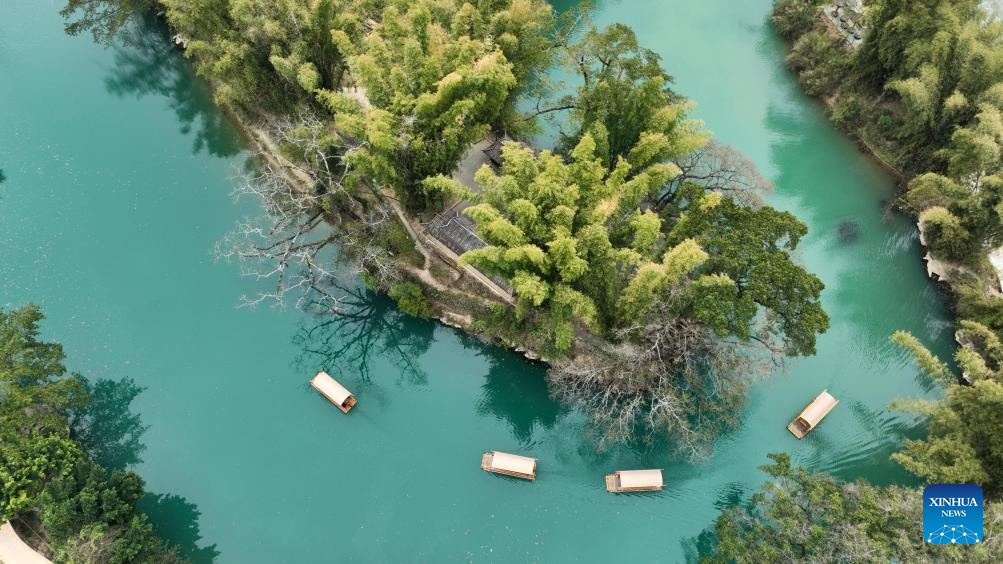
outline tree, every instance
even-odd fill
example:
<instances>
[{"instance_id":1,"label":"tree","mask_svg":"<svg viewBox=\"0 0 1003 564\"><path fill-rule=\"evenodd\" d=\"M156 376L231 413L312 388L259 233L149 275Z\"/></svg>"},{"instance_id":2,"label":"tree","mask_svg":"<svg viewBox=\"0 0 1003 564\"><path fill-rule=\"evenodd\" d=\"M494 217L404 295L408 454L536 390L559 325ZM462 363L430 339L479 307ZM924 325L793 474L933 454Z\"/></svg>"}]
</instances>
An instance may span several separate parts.
<instances>
[{"instance_id":1,"label":"tree","mask_svg":"<svg viewBox=\"0 0 1003 564\"><path fill-rule=\"evenodd\" d=\"M423 211L435 201L422 190L422 181L427 177L451 172L467 149L510 110L517 81L545 59L528 52L525 47L538 44L552 13L538 2L522 0L482 13L468 5L455 11L443 10L433 1L387 3L379 25L365 37L357 53L350 58L353 79L363 94L361 101L338 92L318 90L318 99L332 112L340 130L359 144L349 157L355 170L367 181L395 188L398 197L410 211ZM523 30L525 37L516 37L511 30ZM497 43L491 30L501 31Z\"/></svg>"},{"instance_id":2,"label":"tree","mask_svg":"<svg viewBox=\"0 0 1003 564\"><path fill-rule=\"evenodd\" d=\"M676 171L671 166L656 165L640 171L630 180L626 180L633 167L621 158L615 170L608 170L596 154L596 143L587 133L572 153L570 163L564 163L561 157L546 151L538 154L511 141L503 147L503 165L498 175L485 165L475 177L484 190L483 202L464 211L477 222L478 232L489 246L464 253L461 260L485 272L502 277L511 285L517 298L516 315L519 321L532 321L548 348L560 354L571 348L575 320L600 332L617 316L617 288L623 288L616 271L660 259L655 243L660 233L660 221L654 214L637 212L636 207L648 193L667 182ZM652 265L638 273L639 277L657 276L668 268L667 276L678 277L700 262L700 251L688 243L679 247L679 264ZM629 293L635 300L643 292L638 281ZM620 236L614 236L610 225L614 225ZM678 256L669 252L667 261Z\"/></svg>"},{"instance_id":3,"label":"tree","mask_svg":"<svg viewBox=\"0 0 1003 564\"><path fill-rule=\"evenodd\" d=\"M955 354L955 360L962 371L962 385L946 366L908 333L898 332L891 337L893 341L911 352L921 370L947 384L946 398L939 401L898 401L892 407L929 418L928 436L924 439L907 440L905 448L892 457L911 472L926 479L931 483L976 483L982 486L988 497L996 498L1003 494L1003 443L1000 432L1003 427L1003 345L995 333L983 325L972 321L962 321L957 337L963 346Z\"/></svg>"},{"instance_id":4,"label":"tree","mask_svg":"<svg viewBox=\"0 0 1003 564\"><path fill-rule=\"evenodd\" d=\"M790 255L807 231L807 227L791 214L767 207L755 208L740 205L731 198L721 198L719 192L696 197L696 204L689 207L668 235L669 245L692 239L708 252L708 260L699 268L702 275L719 277L719 281L701 289L694 314L715 329L719 335L734 335L743 339L757 339L755 320L760 307L766 311L766 333L775 335L783 340L788 355L810 355L815 353L816 335L828 329L828 316L821 307L820 296L824 285L819 278L794 262Z\"/></svg>"},{"instance_id":5,"label":"tree","mask_svg":"<svg viewBox=\"0 0 1003 564\"><path fill-rule=\"evenodd\" d=\"M771 18L779 33L789 41L794 41L806 33L812 30L815 24L819 9L822 3L820 0L779 0L775 2Z\"/></svg>"},{"instance_id":6,"label":"tree","mask_svg":"<svg viewBox=\"0 0 1003 564\"><path fill-rule=\"evenodd\" d=\"M365 32L355 3L344 0L279 0L275 2L260 2L249 0L163 0L168 21L184 44L187 56L195 58L198 73L215 82L214 94L219 102L240 105L252 115L262 110L288 109L289 104L310 97L317 88L340 89L347 67L348 57Z\"/></svg>"},{"instance_id":7,"label":"tree","mask_svg":"<svg viewBox=\"0 0 1003 564\"><path fill-rule=\"evenodd\" d=\"M863 482L841 483L826 474L812 473L802 467L792 466L788 454L776 453L768 455L772 463L761 467L771 478L749 503L725 509L713 528L716 534L710 554L703 555L702 562L712 563L795 562L879 562L992 561L1001 557L999 524L1003 516L1003 511L997 503L989 503L984 507L986 527L983 542L964 551L946 551L922 542L923 495L920 490L893 486L880 489Z\"/></svg>"},{"instance_id":8,"label":"tree","mask_svg":"<svg viewBox=\"0 0 1003 564\"><path fill-rule=\"evenodd\" d=\"M66 5L60 10L60 14L65 18L77 17L75 21L67 22L64 27L66 32L70 35L77 35L85 31L90 32L94 40L108 45L117 38L123 37L130 39L128 35L123 33L129 24L134 22L134 18L145 16L154 8L156 0L67 0Z\"/></svg>"},{"instance_id":9,"label":"tree","mask_svg":"<svg viewBox=\"0 0 1003 564\"><path fill-rule=\"evenodd\" d=\"M597 152L605 166L613 168L621 157L625 158L641 141L643 136L663 135L669 142L646 154L643 161L638 160L639 154L635 152L632 163L636 171L655 163L686 155L704 145L709 136L702 128L702 123L687 117L692 106L670 90L672 79L662 68L657 54L640 46L633 31L625 25L614 23L601 31L594 28L566 50L565 64L581 81L574 94L566 96L538 114L568 110L567 118L569 131L563 131L557 150L566 152L575 146L585 133L590 133L597 144Z\"/></svg>"},{"instance_id":10,"label":"tree","mask_svg":"<svg viewBox=\"0 0 1003 564\"><path fill-rule=\"evenodd\" d=\"M962 225L961 220L947 209L940 207L930 207L920 214L919 221L928 244L934 255L948 259L964 262L971 258L973 250L973 239L971 233Z\"/></svg>"},{"instance_id":11,"label":"tree","mask_svg":"<svg viewBox=\"0 0 1003 564\"><path fill-rule=\"evenodd\" d=\"M81 378L65 374L62 346L39 340L39 324L43 317L37 306L30 305L9 312L0 310L0 424L0 521L17 520L39 524L44 532L50 556L60 560L115 562L179 562L175 552L154 534L144 515L134 506L143 492L143 481L136 473L117 470L110 473L92 460L80 445L69 437L69 418L87 410L92 397ZM92 436L102 429L93 426L98 419L93 411L79 420L83 436ZM125 427L133 421L126 410ZM128 401L136 394L126 394Z\"/></svg>"},{"instance_id":12,"label":"tree","mask_svg":"<svg viewBox=\"0 0 1003 564\"><path fill-rule=\"evenodd\" d=\"M55 432L65 428L65 415L72 410L82 407L86 401L80 381L66 376L66 371L63 365L64 353L59 343L47 343L39 340L39 324L44 316L37 306L30 304L22 308L8 312L0 309L0 384L5 392L0 399L0 439L12 441L24 431Z\"/></svg>"},{"instance_id":13,"label":"tree","mask_svg":"<svg viewBox=\"0 0 1003 564\"><path fill-rule=\"evenodd\" d=\"M812 96L830 95L841 85L847 73L851 58L846 51L843 41L834 37L828 31L814 30L800 36L794 43L786 59L787 66L798 75L799 80L806 93Z\"/></svg>"},{"instance_id":14,"label":"tree","mask_svg":"<svg viewBox=\"0 0 1003 564\"><path fill-rule=\"evenodd\" d=\"M733 342L723 342L705 325L694 319L677 316L671 301L655 303L646 314L646 318L615 332L616 342L588 342L579 345L571 356L553 361L547 377L551 393L565 404L585 412L600 449L622 442L666 442L669 450L695 460L706 459L711 454L714 441L721 433L737 426L749 385L765 366L758 352ZM676 287L672 294L684 294L683 289Z\"/></svg>"}]
</instances>

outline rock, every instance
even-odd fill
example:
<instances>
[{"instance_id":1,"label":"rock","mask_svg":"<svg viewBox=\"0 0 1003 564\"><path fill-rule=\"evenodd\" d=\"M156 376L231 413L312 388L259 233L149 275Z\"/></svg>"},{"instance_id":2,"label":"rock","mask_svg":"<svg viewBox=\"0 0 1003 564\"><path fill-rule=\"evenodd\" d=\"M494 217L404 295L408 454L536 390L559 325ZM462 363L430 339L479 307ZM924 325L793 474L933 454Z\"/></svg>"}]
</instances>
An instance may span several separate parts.
<instances>
[{"instance_id":1,"label":"rock","mask_svg":"<svg viewBox=\"0 0 1003 564\"><path fill-rule=\"evenodd\" d=\"M837 233L840 244L847 245L853 243L859 238L860 230L860 226L858 222L854 221L842 221L837 228Z\"/></svg>"}]
</instances>

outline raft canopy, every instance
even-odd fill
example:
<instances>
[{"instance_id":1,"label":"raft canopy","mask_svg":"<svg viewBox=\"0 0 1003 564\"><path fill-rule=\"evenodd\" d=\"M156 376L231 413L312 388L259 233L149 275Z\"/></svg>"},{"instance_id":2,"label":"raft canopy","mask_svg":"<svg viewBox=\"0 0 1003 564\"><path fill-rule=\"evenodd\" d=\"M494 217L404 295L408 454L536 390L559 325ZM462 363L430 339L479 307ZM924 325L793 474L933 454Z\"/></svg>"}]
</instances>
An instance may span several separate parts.
<instances>
[{"instance_id":1,"label":"raft canopy","mask_svg":"<svg viewBox=\"0 0 1003 564\"><path fill-rule=\"evenodd\" d=\"M346 413L355 405L356 400L350 392L324 371L320 371L311 381L311 386Z\"/></svg>"},{"instance_id":2,"label":"raft canopy","mask_svg":"<svg viewBox=\"0 0 1003 564\"><path fill-rule=\"evenodd\" d=\"M789 430L800 439L804 437L807 433L815 428L821 421L835 406L839 401L830 394L824 389L788 426Z\"/></svg>"},{"instance_id":3,"label":"raft canopy","mask_svg":"<svg viewBox=\"0 0 1003 564\"><path fill-rule=\"evenodd\" d=\"M482 469L490 472L503 474L528 479L535 479L535 474L537 463L537 459L495 451L487 451L483 454L482 461Z\"/></svg>"},{"instance_id":4,"label":"raft canopy","mask_svg":"<svg viewBox=\"0 0 1003 564\"><path fill-rule=\"evenodd\" d=\"M606 476L607 491L614 492L655 491L663 489L663 479L661 469L650 469L646 470L622 470Z\"/></svg>"},{"instance_id":5,"label":"raft canopy","mask_svg":"<svg viewBox=\"0 0 1003 564\"><path fill-rule=\"evenodd\" d=\"M655 469L651 470L642 470L620 471L616 473L619 475L621 485L624 489L643 488L649 488L654 487L661 488L663 484L662 474L660 469Z\"/></svg>"}]
</instances>

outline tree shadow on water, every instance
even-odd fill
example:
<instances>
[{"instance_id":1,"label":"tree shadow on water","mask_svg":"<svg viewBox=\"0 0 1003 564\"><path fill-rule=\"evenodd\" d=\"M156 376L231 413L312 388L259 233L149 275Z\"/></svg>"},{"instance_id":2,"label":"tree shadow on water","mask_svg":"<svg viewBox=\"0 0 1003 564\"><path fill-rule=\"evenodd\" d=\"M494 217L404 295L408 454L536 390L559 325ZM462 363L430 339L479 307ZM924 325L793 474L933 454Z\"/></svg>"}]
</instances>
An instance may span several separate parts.
<instances>
[{"instance_id":1,"label":"tree shadow on water","mask_svg":"<svg viewBox=\"0 0 1003 564\"><path fill-rule=\"evenodd\" d=\"M193 564L213 563L220 554L215 544L199 547L201 536L199 525L200 512L195 504L189 502L183 497L170 494L147 494L137 504L138 508L148 515L158 535L177 548L180 555Z\"/></svg>"},{"instance_id":2,"label":"tree shadow on water","mask_svg":"<svg viewBox=\"0 0 1003 564\"><path fill-rule=\"evenodd\" d=\"M90 399L86 406L71 414L70 427L72 435L95 461L110 470L121 470L142 462L141 453L146 449L141 437L149 427L142 423L141 416L132 410L132 403L145 389L129 377L121 380L99 379L92 382L80 376L81 383ZM214 544L203 548L197 545L200 538L198 520L200 514L196 506L178 495L146 493L138 504L139 510L145 513L160 536L176 547L182 556L193 563L213 562L219 553Z\"/></svg>"},{"instance_id":3,"label":"tree shadow on water","mask_svg":"<svg viewBox=\"0 0 1003 564\"><path fill-rule=\"evenodd\" d=\"M309 315L296 332L293 341L301 351L295 362L296 368L308 372L323 370L357 374L361 384L373 384L372 372L373 365L380 361L388 361L397 368L397 381L420 385L427 384L427 375L418 360L430 347L434 340L435 323L415 318L399 311L391 299L360 286L344 290L342 310L336 313L311 306L304 308Z\"/></svg>"},{"instance_id":4,"label":"tree shadow on water","mask_svg":"<svg viewBox=\"0 0 1003 564\"><path fill-rule=\"evenodd\" d=\"M205 151L214 156L223 157L234 156L242 150L241 138L235 125L226 114L214 105L208 86L196 76L190 65L173 46L165 25L152 17L146 17L135 24L135 34L143 40L114 46L114 65L104 82L109 93L119 97L133 96L138 99L150 95L165 97L178 119L181 133L194 135L192 151L196 154Z\"/></svg>"},{"instance_id":5,"label":"tree shadow on water","mask_svg":"<svg viewBox=\"0 0 1003 564\"><path fill-rule=\"evenodd\" d=\"M546 370L543 365L529 362L509 351L483 346L479 354L488 361L489 367L482 389L482 395L477 404L477 413L481 415L492 415L508 424L514 437L523 444L530 443L537 424L548 430L553 426L564 411L560 404L549 396L545 376Z\"/></svg>"},{"instance_id":6,"label":"tree shadow on water","mask_svg":"<svg viewBox=\"0 0 1003 564\"><path fill-rule=\"evenodd\" d=\"M142 462L141 454L146 448L141 439L148 427L142 424L141 417L131 409L132 402L144 389L129 378L120 380L100 379L93 382L81 378L85 390L91 398L87 405L72 415L70 427L72 435L99 464L110 469L122 469Z\"/></svg>"}]
</instances>

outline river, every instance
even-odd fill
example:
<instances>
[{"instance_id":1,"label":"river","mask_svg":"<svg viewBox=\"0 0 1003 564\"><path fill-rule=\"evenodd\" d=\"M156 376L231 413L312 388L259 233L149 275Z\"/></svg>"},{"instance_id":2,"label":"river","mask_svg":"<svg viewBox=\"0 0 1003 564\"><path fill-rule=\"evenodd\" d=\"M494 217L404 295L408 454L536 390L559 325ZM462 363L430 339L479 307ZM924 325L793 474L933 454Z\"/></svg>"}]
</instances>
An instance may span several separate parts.
<instances>
[{"instance_id":1,"label":"river","mask_svg":"<svg viewBox=\"0 0 1003 564\"><path fill-rule=\"evenodd\" d=\"M548 400L541 368L437 324L403 317L385 299L374 298L366 322L340 324L287 309L240 309L239 297L257 289L233 264L213 262L210 248L243 216L256 214L253 202L232 202L233 175L248 159L240 137L177 52L153 35L138 48L108 48L63 33L58 1L6 0L0 22L0 167L8 178L0 189L0 305L13 306L32 300L44 306L44 336L64 343L70 368L91 377L133 378L146 389L132 405L147 427L140 448L126 454L155 495L143 501L158 528L197 561L235 562L382 561L679 561L724 507L750 495L765 478L756 468L771 451L789 451L796 462L849 479L864 478L880 484L910 479L887 458L905 433L918 433L915 420L883 410L893 398L938 393L887 340L894 329L909 329L943 355L950 352L951 326L936 289L925 277L915 230L907 219L883 212L894 186L885 174L828 125L818 104L802 95L782 66L784 47L767 23L771 0L600 2L596 21L628 23L663 58L680 92L698 102L697 114L720 139L745 151L777 185L769 203L795 213L811 227L798 257L827 284L822 298L833 325L819 341L817 357L797 360L753 387L741 428L719 440L713 458L695 465L643 447L595 453L579 417ZM664 467L666 490L654 495L614 495L606 493L602 475L617 468ZM531 483L489 475L479 470L480 453L489 448L539 457L539 478ZM815 433L799 443L784 427L824 387L842 401ZM359 405L346 417L306 386L318 368L328 368L358 395Z\"/></svg>"}]
</instances>

